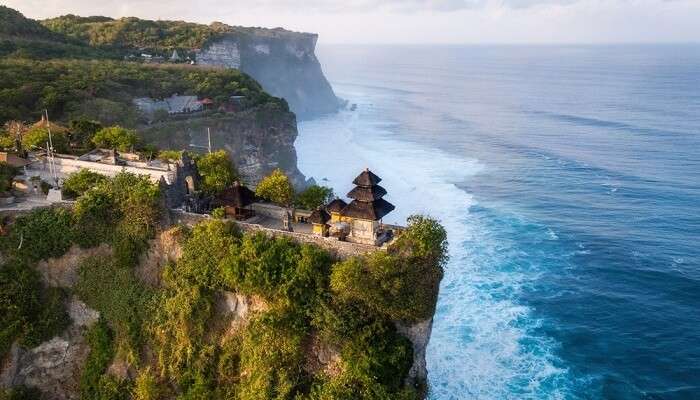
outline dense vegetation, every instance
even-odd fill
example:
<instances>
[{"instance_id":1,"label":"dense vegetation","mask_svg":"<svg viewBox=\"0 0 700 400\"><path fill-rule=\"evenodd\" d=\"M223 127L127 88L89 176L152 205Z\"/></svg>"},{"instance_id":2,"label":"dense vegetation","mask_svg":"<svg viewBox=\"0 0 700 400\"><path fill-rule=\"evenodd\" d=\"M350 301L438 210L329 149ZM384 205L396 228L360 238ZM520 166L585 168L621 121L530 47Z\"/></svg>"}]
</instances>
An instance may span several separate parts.
<instances>
[{"instance_id":1,"label":"dense vegetation","mask_svg":"<svg viewBox=\"0 0 700 400\"><path fill-rule=\"evenodd\" d=\"M35 21L27 18L15 10L4 6L0 6L0 57L16 57L44 59L65 57L78 58L98 58L117 57L116 53L111 54L100 49L88 46L78 40L69 38L57 32L53 32Z\"/></svg>"},{"instance_id":2,"label":"dense vegetation","mask_svg":"<svg viewBox=\"0 0 700 400\"><path fill-rule=\"evenodd\" d=\"M81 373L80 390L82 399L148 399L173 396L184 399L418 399L422 388L405 387L404 380L412 363L412 344L396 332L395 321L413 323L432 316L446 252L445 230L434 220L423 217L411 217L408 228L388 251L337 261L320 248L281 237L240 233L235 224L216 218L196 225L193 229L175 228L183 246L181 259L163 269L160 286L150 286L140 281L135 271L142 245L155 233L158 219L158 190L145 179L124 173L112 179L98 179L81 173L74 190L79 197L73 211L58 208L40 209L17 219L1 242L3 254L18 262L7 263L0 270L2 320L1 351L6 351L14 340L31 347L59 332L65 327L64 291L44 288L31 264L37 260L61 255L72 245L91 246L106 242L113 246L113 257L87 259L79 268L79 280L73 291L102 317L86 334L91 351ZM250 321L231 331L230 320L221 316L220 305L223 292L234 292L258 302L261 311L252 315ZM309 342L318 341L338 350L341 359L329 371L308 368ZM107 373L107 367L115 357L134 368L136 379L123 381Z\"/></svg>"},{"instance_id":3,"label":"dense vegetation","mask_svg":"<svg viewBox=\"0 0 700 400\"><path fill-rule=\"evenodd\" d=\"M208 40L218 34L231 31L233 28L220 23L205 25L180 21L159 21L145 20L133 17L123 18L116 20L105 17L81 17L73 15L67 15L45 20L40 23L52 31L95 47L122 49L137 49L162 50L202 48Z\"/></svg>"},{"instance_id":4,"label":"dense vegetation","mask_svg":"<svg viewBox=\"0 0 700 400\"><path fill-rule=\"evenodd\" d=\"M160 216L158 187L145 179L124 172L112 179L95 182L95 186L86 190L72 210L61 208L49 208L37 209L16 219L5 236L0 236L0 248L4 261L0 268L0 355L4 355L14 341L18 340L20 344L31 347L61 332L69 321L64 308L65 294L61 289L44 287L34 266L37 261L62 255L74 244L86 247L91 247L100 243L111 243L114 249L114 258L111 262L129 271L136 261L147 240L155 231ZM107 290L104 284L118 285L119 281L113 276L107 276L108 281L96 281L100 287L96 290L101 293ZM142 307L133 307L125 318L140 323L135 317L134 311ZM77 288L88 297L91 289L84 285ZM131 344L127 325L124 343ZM129 298L128 292L123 292L124 298Z\"/></svg>"},{"instance_id":5,"label":"dense vegetation","mask_svg":"<svg viewBox=\"0 0 700 400\"><path fill-rule=\"evenodd\" d=\"M211 98L218 102L224 102L232 95L244 95L251 106L273 102L286 111L286 103L265 93L257 82L245 74L233 69L212 69L183 66L147 65L125 62L107 61L56 60L39 63L27 60L7 58L0 61L0 125L10 120L38 120L46 108L53 119L66 121L81 118L98 121L106 125L120 124L130 128L142 121L132 101L136 97L164 98L176 93L194 95Z\"/></svg>"}]
</instances>

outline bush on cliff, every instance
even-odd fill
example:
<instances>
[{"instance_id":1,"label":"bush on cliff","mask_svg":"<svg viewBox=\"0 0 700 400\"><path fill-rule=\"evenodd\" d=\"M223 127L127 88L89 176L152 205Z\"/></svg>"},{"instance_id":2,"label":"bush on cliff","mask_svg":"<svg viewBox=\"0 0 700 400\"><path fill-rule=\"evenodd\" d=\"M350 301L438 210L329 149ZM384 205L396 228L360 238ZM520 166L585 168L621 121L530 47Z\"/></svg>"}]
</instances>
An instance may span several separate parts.
<instances>
[{"instance_id":1,"label":"bush on cliff","mask_svg":"<svg viewBox=\"0 0 700 400\"><path fill-rule=\"evenodd\" d=\"M445 230L436 220L420 216L409 217L407 229L386 252L375 252L367 256L350 258L334 266L331 278L331 287L335 295L348 301L357 301L365 303L371 309L393 320L415 322L428 318L433 315L437 298L438 286L443 274L443 266L447 259L447 244Z\"/></svg>"},{"instance_id":2,"label":"bush on cliff","mask_svg":"<svg viewBox=\"0 0 700 400\"><path fill-rule=\"evenodd\" d=\"M82 169L79 171L71 174L63 181L62 190L64 196L71 198L76 198L82 195L90 189L108 180L104 175L86 169Z\"/></svg>"},{"instance_id":3,"label":"bush on cliff","mask_svg":"<svg viewBox=\"0 0 700 400\"><path fill-rule=\"evenodd\" d=\"M0 247L4 255L34 262L40 260L63 255L70 247L72 243L71 226L71 212L62 208L40 208L18 217L11 226L7 235L0 237Z\"/></svg>"},{"instance_id":4,"label":"bush on cliff","mask_svg":"<svg viewBox=\"0 0 700 400\"><path fill-rule=\"evenodd\" d=\"M7 352L14 341L18 339L20 344L31 348L63 331L68 323L68 316L63 306L65 295L61 289L55 288L46 288L42 283L36 270L26 261L18 259L10 259L4 264L0 266L0 359Z\"/></svg>"}]
</instances>

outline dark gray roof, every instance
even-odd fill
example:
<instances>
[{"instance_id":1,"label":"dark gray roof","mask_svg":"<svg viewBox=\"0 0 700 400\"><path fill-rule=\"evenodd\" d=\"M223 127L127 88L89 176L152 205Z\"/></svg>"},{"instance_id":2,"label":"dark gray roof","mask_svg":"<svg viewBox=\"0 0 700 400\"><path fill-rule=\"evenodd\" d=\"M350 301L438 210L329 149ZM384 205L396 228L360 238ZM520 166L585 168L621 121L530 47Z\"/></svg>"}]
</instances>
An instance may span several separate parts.
<instances>
[{"instance_id":1,"label":"dark gray roof","mask_svg":"<svg viewBox=\"0 0 700 400\"><path fill-rule=\"evenodd\" d=\"M326 210L329 212L335 212L340 213L347 205L347 203L341 199L336 199L332 201L326 206Z\"/></svg>"},{"instance_id":2,"label":"dark gray roof","mask_svg":"<svg viewBox=\"0 0 700 400\"><path fill-rule=\"evenodd\" d=\"M235 182L233 186L228 187L217 196L215 203L219 205L238 207L244 207L252 204L255 200L255 193L245 186Z\"/></svg>"},{"instance_id":3,"label":"dark gray roof","mask_svg":"<svg viewBox=\"0 0 700 400\"><path fill-rule=\"evenodd\" d=\"M366 202L354 200L347 206L343 209L342 214L344 216L355 218L370 220L379 220L395 209L395 206L383 199L379 199L372 202Z\"/></svg>"},{"instance_id":4,"label":"dark gray roof","mask_svg":"<svg viewBox=\"0 0 700 400\"><path fill-rule=\"evenodd\" d=\"M329 221L331 217L330 216L323 208L319 207L319 208L313 211L309 218L309 221L316 224L324 224Z\"/></svg>"},{"instance_id":5,"label":"dark gray roof","mask_svg":"<svg viewBox=\"0 0 700 400\"><path fill-rule=\"evenodd\" d=\"M378 184L381 180L381 178L374 174L369 169L365 169L361 174L356 177L353 181L354 184L360 186L372 186Z\"/></svg>"},{"instance_id":6,"label":"dark gray roof","mask_svg":"<svg viewBox=\"0 0 700 400\"><path fill-rule=\"evenodd\" d=\"M378 185L372 186L357 186L346 195L350 198L361 201L370 202L381 198L388 193L384 188Z\"/></svg>"}]
</instances>

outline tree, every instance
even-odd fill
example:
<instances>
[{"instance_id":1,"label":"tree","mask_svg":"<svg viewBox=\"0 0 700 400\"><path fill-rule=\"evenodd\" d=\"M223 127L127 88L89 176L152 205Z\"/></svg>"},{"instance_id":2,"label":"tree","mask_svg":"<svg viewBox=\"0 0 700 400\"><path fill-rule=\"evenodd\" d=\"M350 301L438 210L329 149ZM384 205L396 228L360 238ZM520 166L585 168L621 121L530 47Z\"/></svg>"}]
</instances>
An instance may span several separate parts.
<instances>
[{"instance_id":1,"label":"tree","mask_svg":"<svg viewBox=\"0 0 700 400\"><path fill-rule=\"evenodd\" d=\"M27 150L36 150L37 148L41 148L45 149L49 140L49 133L47 128L43 127L33 127L22 135L22 145ZM68 149L68 139L65 133L51 131L51 140L53 144L53 147L56 152L66 152Z\"/></svg>"},{"instance_id":2,"label":"tree","mask_svg":"<svg viewBox=\"0 0 700 400\"><path fill-rule=\"evenodd\" d=\"M108 180L106 177L98 173L96 173L86 169L81 169L80 171L73 173L64 181L62 189L63 192L66 196L74 198L80 196L88 190Z\"/></svg>"},{"instance_id":3,"label":"tree","mask_svg":"<svg viewBox=\"0 0 700 400\"><path fill-rule=\"evenodd\" d=\"M313 210L328 203L333 197L333 191L331 188L317 185L313 185L297 195L296 202L297 205L308 210Z\"/></svg>"},{"instance_id":4,"label":"tree","mask_svg":"<svg viewBox=\"0 0 700 400\"><path fill-rule=\"evenodd\" d=\"M84 117L80 117L82 118L70 120L69 126L72 141L80 145L81 146L88 147L92 146L92 139L95 134L103 128L101 124L97 121L94 121Z\"/></svg>"},{"instance_id":5,"label":"tree","mask_svg":"<svg viewBox=\"0 0 700 400\"><path fill-rule=\"evenodd\" d=\"M179 150L162 150L158 153L157 157L159 160L169 162L174 162L180 159L181 157L183 152Z\"/></svg>"},{"instance_id":6,"label":"tree","mask_svg":"<svg viewBox=\"0 0 700 400\"><path fill-rule=\"evenodd\" d=\"M136 133L132 130L126 129L119 126L114 126L112 127L104 128L95 133L94 138L93 136L92 141L97 147L106 148L116 148L120 151L127 152L137 143L138 139Z\"/></svg>"},{"instance_id":7,"label":"tree","mask_svg":"<svg viewBox=\"0 0 700 400\"><path fill-rule=\"evenodd\" d=\"M204 155L197 160L197 167L202 178L202 187L205 192L212 194L219 193L238 179L238 175L234 168L228 155L223 149L215 152Z\"/></svg>"},{"instance_id":8,"label":"tree","mask_svg":"<svg viewBox=\"0 0 700 400\"><path fill-rule=\"evenodd\" d=\"M263 179L258 185L256 189L256 195L267 200L271 201L280 205L287 206L291 205L294 195L294 189L289 179L281 169L275 169L272 173Z\"/></svg>"}]
</instances>

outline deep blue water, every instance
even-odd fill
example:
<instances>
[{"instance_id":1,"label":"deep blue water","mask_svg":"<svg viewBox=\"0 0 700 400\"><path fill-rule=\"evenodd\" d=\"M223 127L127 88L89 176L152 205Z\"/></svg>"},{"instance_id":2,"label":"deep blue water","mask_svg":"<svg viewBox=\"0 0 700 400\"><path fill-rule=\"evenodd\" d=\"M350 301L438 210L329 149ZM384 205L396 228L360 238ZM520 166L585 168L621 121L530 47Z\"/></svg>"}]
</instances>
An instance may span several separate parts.
<instances>
[{"instance_id":1,"label":"deep blue water","mask_svg":"<svg viewBox=\"0 0 700 400\"><path fill-rule=\"evenodd\" d=\"M318 52L327 76L339 95L358 105L356 110L302 123L297 143L301 170L344 195L358 169L368 166L383 177L389 200L398 205L392 219L399 222L412 212L427 212L441 219L450 234L451 259L443 282L428 357L431 399L700 399L700 46L440 46L322 46Z\"/></svg>"}]
</instances>

